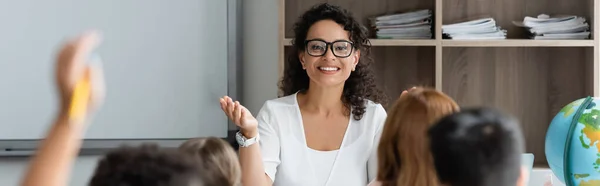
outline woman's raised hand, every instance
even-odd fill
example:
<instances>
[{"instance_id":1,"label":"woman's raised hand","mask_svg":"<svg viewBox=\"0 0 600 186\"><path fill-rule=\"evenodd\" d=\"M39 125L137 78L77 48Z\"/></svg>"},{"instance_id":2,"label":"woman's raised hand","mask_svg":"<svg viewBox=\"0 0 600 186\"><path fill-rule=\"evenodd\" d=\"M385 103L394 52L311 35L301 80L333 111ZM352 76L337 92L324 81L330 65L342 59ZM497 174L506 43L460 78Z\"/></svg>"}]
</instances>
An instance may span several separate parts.
<instances>
[{"instance_id":1,"label":"woman's raised hand","mask_svg":"<svg viewBox=\"0 0 600 186\"><path fill-rule=\"evenodd\" d=\"M243 135L248 138L251 138L257 135L257 130L258 122L252 115L248 109L243 106L237 101L234 102L230 97L226 96L220 99L220 104L222 109L229 118L240 128Z\"/></svg>"}]
</instances>

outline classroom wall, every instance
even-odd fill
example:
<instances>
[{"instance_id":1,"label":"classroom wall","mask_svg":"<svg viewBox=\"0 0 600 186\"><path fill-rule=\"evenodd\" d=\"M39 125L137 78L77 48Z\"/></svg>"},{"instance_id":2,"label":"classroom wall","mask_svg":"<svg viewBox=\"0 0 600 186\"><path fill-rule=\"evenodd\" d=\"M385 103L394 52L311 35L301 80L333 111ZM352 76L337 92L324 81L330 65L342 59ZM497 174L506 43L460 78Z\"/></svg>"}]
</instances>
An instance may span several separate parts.
<instances>
[{"instance_id":1,"label":"classroom wall","mask_svg":"<svg viewBox=\"0 0 600 186\"><path fill-rule=\"evenodd\" d=\"M254 0L250 1L244 1L243 8L243 52L243 60L242 68L244 69L243 82L243 104L255 115L260 109L265 101L277 97L278 65L278 7L279 9L278 0Z\"/></svg>"},{"instance_id":2,"label":"classroom wall","mask_svg":"<svg viewBox=\"0 0 600 186\"><path fill-rule=\"evenodd\" d=\"M243 3L243 51L243 62L242 66L243 80L242 98L245 104L253 113L257 112L265 101L276 97L277 89L276 85L277 81L277 49L278 19L277 11L264 11L268 9L278 9L277 0L254 0L249 3ZM0 186L17 186L23 173L27 165L28 158L0 158ZM78 158L73 168L70 184L72 186L85 186L96 164L98 156L83 156Z\"/></svg>"}]
</instances>

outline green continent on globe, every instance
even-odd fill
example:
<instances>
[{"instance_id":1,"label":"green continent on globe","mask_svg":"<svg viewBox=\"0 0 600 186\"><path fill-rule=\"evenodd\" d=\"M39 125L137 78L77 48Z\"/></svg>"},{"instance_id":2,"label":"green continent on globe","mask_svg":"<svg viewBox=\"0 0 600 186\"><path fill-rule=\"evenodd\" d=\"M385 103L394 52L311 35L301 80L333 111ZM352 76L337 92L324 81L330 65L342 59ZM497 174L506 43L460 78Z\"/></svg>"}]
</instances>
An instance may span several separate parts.
<instances>
[{"instance_id":1,"label":"green continent on globe","mask_svg":"<svg viewBox=\"0 0 600 186\"><path fill-rule=\"evenodd\" d=\"M598 151L597 156L598 156L597 160L593 163L594 169L600 173L600 110L594 109L589 113L585 113L579 118L578 122L584 125L583 131L582 129L579 138L583 148L588 149L592 146L597 146L596 150ZM589 143L585 143L584 136L590 140Z\"/></svg>"},{"instance_id":2,"label":"green continent on globe","mask_svg":"<svg viewBox=\"0 0 600 186\"><path fill-rule=\"evenodd\" d=\"M578 122L584 125L584 127L581 131L581 136L579 136L580 142L581 142L583 147L587 149L591 146L596 145L597 149L600 150L600 137L600 110L594 109L589 113L585 113L579 118ZM584 136L588 138L590 141L589 143L585 143Z\"/></svg>"},{"instance_id":3,"label":"green continent on globe","mask_svg":"<svg viewBox=\"0 0 600 186\"><path fill-rule=\"evenodd\" d=\"M581 104L584 100L582 99L580 100L575 101L571 103L570 103L560 110L559 112L563 112L565 114L562 116L567 117L572 114L575 110L574 108L573 110L573 107L578 106L582 105Z\"/></svg>"},{"instance_id":4,"label":"green continent on globe","mask_svg":"<svg viewBox=\"0 0 600 186\"><path fill-rule=\"evenodd\" d=\"M589 177L590 174L574 174L575 179L579 179Z\"/></svg>"},{"instance_id":5,"label":"green continent on globe","mask_svg":"<svg viewBox=\"0 0 600 186\"><path fill-rule=\"evenodd\" d=\"M584 139L584 131L582 128L581 132L581 136L580 134L579 139L583 147L583 148L588 149L591 147L587 144L586 143Z\"/></svg>"},{"instance_id":6,"label":"green continent on globe","mask_svg":"<svg viewBox=\"0 0 600 186\"><path fill-rule=\"evenodd\" d=\"M600 110L596 109L591 109L593 110L589 113L583 113L579 119L578 122L584 124L586 128L587 127L592 127L596 130L599 130L600 128Z\"/></svg>"}]
</instances>

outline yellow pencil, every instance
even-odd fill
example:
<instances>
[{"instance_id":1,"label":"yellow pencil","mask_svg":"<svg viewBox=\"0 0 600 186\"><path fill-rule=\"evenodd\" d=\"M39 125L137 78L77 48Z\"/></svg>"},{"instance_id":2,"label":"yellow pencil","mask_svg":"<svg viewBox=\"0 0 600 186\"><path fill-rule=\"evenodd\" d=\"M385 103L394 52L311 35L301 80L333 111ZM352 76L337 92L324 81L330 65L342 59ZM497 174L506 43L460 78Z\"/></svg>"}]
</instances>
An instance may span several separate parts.
<instances>
[{"instance_id":1,"label":"yellow pencil","mask_svg":"<svg viewBox=\"0 0 600 186\"><path fill-rule=\"evenodd\" d=\"M83 76L75 85L69 109L69 119L76 122L82 122L85 118L86 114L91 91L90 80L90 75L87 69Z\"/></svg>"}]
</instances>

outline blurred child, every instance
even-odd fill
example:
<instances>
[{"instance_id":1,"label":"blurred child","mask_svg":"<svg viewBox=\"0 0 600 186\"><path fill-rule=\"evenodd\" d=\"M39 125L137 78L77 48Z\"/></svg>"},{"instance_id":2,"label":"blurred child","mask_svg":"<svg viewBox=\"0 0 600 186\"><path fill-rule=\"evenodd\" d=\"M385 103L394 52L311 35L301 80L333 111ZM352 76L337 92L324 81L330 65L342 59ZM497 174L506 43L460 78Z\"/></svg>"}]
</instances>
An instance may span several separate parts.
<instances>
[{"instance_id":1,"label":"blurred child","mask_svg":"<svg viewBox=\"0 0 600 186\"><path fill-rule=\"evenodd\" d=\"M231 145L221 139L214 137L208 137L206 138L201 138L191 139L183 143L179 148L179 151L193 156L198 159L198 161L202 162L202 174L207 177L211 178L212 185L225 186L241 186L241 169L237 155Z\"/></svg>"},{"instance_id":2,"label":"blurred child","mask_svg":"<svg viewBox=\"0 0 600 186\"><path fill-rule=\"evenodd\" d=\"M437 124L430 129L429 134L431 141L431 149L440 182L448 186L525 186L526 175L525 168L521 168L521 157L524 150L522 133L516 120L493 109L481 108L464 110L459 113L445 117Z\"/></svg>"},{"instance_id":3,"label":"blurred child","mask_svg":"<svg viewBox=\"0 0 600 186\"><path fill-rule=\"evenodd\" d=\"M449 97L441 92L434 89L424 88L414 88L402 93L389 112L383 130L378 149L378 169L376 181L368 185L371 186L434 186L438 185L438 181L429 148L429 140L427 136L427 130L439 119L449 114L460 111L458 105Z\"/></svg>"}]
</instances>

